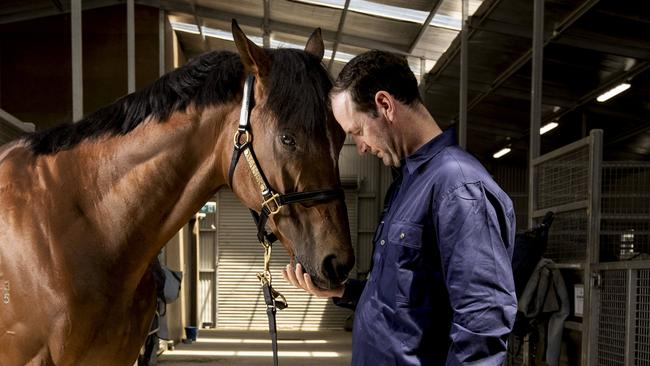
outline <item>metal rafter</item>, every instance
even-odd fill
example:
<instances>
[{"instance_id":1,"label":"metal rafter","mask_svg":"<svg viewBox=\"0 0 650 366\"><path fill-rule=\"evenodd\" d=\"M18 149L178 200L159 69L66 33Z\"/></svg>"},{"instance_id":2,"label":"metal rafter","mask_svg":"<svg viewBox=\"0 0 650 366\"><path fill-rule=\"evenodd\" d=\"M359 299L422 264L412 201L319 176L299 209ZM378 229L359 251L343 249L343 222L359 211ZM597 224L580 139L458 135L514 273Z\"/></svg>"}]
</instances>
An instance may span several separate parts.
<instances>
[{"instance_id":1,"label":"metal rafter","mask_svg":"<svg viewBox=\"0 0 650 366\"><path fill-rule=\"evenodd\" d=\"M530 49L509 66L506 70L497 77L488 91L477 96L468 104L467 111L471 110L492 92L498 88L532 59L533 48ZM544 47L561 36L564 31L565 31L590 9L597 4L601 0L586 0L575 10L560 23L553 31L551 36L543 42L543 47Z\"/></svg>"},{"instance_id":2,"label":"metal rafter","mask_svg":"<svg viewBox=\"0 0 650 366\"><path fill-rule=\"evenodd\" d=\"M263 22L263 18L197 6L196 9L197 14L204 19L211 19L230 23L233 18L237 19L238 23L245 26L259 28ZM410 54L405 51L403 46L382 42L367 38L343 34L341 34L340 43L357 47L378 49L395 53L400 55L417 57ZM144 0L136 0L136 3L148 6L159 7L170 12L177 12L191 14L191 8L186 4L172 1ZM299 35L301 34L308 35L313 32L314 28L283 22L276 21L269 19L269 26L273 31ZM336 31L321 30L324 40L328 40L333 42L336 38Z\"/></svg>"},{"instance_id":3,"label":"metal rafter","mask_svg":"<svg viewBox=\"0 0 650 366\"><path fill-rule=\"evenodd\" d=\"M452 43L448 50L443 54L443 57L438 60L434 68L436 71L427 78L427 82L430 84L434 82L442 73L456 56L460 50L460 43L457 38ZM483 21L485 21L494 10L500 2L502 0L492 0L487 10L476 21L479 26ZM467 36L468 41L471 40L472 36L476 33L477 29L475 28L471 28Z\"/></svg>"},{"instance_id":4,"label":"metal rafter","mask_svg":"<svg viewBox=\"0 0 650 366\"><path fill-rule=\"evenodd\" d=\"M332 52L328 66L328 69L331 73L331 70L338 47L341 37L346 18L349 8L350 0L346 0L344 7L342 11L337 30L335 40L332 47Z\"/></svg>"},{"instance_id":5,"label":"metal rafter","mask_svg":"<svg viewBox=\"0 0 650 366\"><path fill-rule=\"evenodd\" d=\"M431 22L437 12L439 8L442 3L442 0L434 0L434 2L427 18L421 27L418 33L409 47L407 52L412 53L419 42L428 29Z\"/></svg>"}]
</instances>

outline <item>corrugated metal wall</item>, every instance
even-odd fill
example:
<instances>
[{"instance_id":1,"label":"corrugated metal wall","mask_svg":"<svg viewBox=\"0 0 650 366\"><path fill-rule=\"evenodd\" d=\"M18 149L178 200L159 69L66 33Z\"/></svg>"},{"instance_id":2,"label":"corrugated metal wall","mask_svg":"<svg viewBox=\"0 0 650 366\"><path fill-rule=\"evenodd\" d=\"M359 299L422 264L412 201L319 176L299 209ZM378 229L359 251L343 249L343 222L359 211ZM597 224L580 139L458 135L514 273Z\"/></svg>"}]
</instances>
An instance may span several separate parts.
<instances>
[{"instance_id":1,"label":"corrugated metal wall","mask_svg":"<svg viewBox=\"0 0 650 366\"><path fill-rule=\"evenodd\" d=\"M256 231L249 212L235 197L230 190L224 189L217 194L217 233L216 322L216 328L249 330L254 329L268 329L264 301L256 275L263 267L263 250L256 238ZM271 264L271 271L274 278L273 286L286 297L290 307L277 313L278 329L285 330L302 330L341 329L350 312L335 306L327 299L319 299L291 286L282 279L281 270L289 261L289 256L279 243L274 248ZM346 192L346 201L350 218L351 230L354 234L357 225L356 196L355 192ZM353 234L353 245L357 244Z\"/></svg>"},{"instance_id":2,"label":"corrugated metal wall","mask_svg":"<svg viewBox=\"0 0 650 366\"><path fill-rule=\"evenodd\" d=\"M370 155L359 156L355 144L349 136L341 152L340 160L340 176L356 176L359 182L358 197L358 243L356 249L356 269L360 277L364 278L370 268L370 260L372 256L372 239L379 220L379 214L382 208L384 195L392 180L390 169L384 166L380 160Z\"/></svg>"}]
</instances>

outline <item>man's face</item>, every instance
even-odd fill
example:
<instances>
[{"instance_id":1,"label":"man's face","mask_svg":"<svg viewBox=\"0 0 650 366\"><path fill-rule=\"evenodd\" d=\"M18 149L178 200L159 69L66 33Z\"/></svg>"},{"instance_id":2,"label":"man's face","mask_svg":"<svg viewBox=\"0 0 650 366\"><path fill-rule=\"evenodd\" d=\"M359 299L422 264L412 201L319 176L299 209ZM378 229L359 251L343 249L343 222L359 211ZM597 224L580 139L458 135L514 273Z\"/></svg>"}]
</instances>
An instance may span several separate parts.
<instances>
[{"instance_id":1,"label":"man's face","mask_svg":"<svg viewBox=\"0 0 650 366\"><path fill-rule=\"evenodd\" d=\"M400 158L393 146L390 127L387 121L381 113L378 117L373 117L371 113L366 113L358 111L348 91L344 91L331 95L331 103L334 116L345 132L354 138L359 154L362 155L368 152L380 158L385 165L399 167L400 163Z\"/></svg>"}]
</instances>

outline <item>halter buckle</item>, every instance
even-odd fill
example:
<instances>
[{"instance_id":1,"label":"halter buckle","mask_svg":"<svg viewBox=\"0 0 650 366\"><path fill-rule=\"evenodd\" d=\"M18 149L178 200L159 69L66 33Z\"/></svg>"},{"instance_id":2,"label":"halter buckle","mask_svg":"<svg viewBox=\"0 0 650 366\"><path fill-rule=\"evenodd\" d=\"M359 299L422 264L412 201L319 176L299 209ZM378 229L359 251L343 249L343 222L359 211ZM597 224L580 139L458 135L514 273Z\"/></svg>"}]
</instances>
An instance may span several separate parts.
<instances>
[{"instance_id":1,"label":"halter buckle","mask_svg":"<svg viewBox=\"0 0 650 366\"><path fill-rule=\"evenodd\" d=\"M239 129L235 132L234 137L234 145L236 149L239 149L250 142L250 134L248 130L244 129ZM242 135L246 135L246 139L243 143L239 143Z\"/></svg>"},{"instance_id":2,"label":"halter buckle","mask_svg":"<svg viewBox=\"0 0 650 366\"><path fill-rule=\"evenodd\" d=\"M276 214L279 212L282 206L278 201L280 197L279 193L274 193L271 197L263 202L262 205L263 209L265 207L270 211L269 216ZM275 205L275 209L271 209L271 206L269 205L271 202Z\"/></svg>"}]
</instances>

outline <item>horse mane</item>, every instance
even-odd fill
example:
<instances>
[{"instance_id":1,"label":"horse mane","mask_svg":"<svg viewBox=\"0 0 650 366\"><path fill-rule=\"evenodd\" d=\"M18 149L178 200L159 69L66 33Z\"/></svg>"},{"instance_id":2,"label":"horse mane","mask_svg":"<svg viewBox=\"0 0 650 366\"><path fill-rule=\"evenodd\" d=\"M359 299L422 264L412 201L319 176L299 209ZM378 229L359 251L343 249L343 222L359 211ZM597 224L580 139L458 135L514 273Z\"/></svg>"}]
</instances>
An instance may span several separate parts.
<instances>
[{"instance_id":1,"label":"horse mane","mask_svg":"<svg viewBox=\"0 0 650 366\"><path fill-rule=\"evenodd\" d=\"M77 123L65 123L26 135L24 139L31 150L38 155L52 154L72 148L84 140L108 136L126 135L150 117L161 122L168 120L171 114L195 104L198 108L225 103L241 97L244 68L238 54L226 51L214 51L193 59L185 65L163 76L143 90L127 95L87 116ZM328 109L328 94L332 84L330 76L315 57L302 51L287 49L266 50L274 60L269 79L268 109L277 116L281 128L302 125L305 132L313 136L324 136Z\"/></svg>"}]
</instances>

